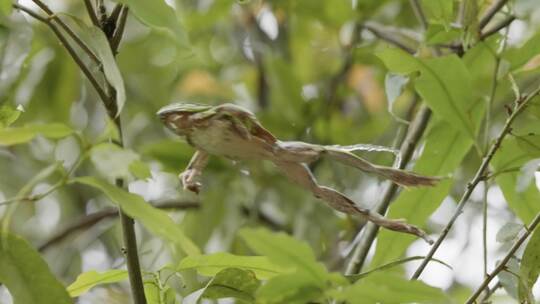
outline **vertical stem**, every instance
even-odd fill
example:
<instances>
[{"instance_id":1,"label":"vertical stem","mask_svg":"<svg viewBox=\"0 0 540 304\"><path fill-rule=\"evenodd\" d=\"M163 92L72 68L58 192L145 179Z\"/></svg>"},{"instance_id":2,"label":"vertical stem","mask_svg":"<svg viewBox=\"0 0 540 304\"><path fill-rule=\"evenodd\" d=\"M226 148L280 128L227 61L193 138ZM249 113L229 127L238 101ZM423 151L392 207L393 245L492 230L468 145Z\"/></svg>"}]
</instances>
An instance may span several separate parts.
<instances>
[{"instance_id":1,"label":"vertical stem","mask_svg":"<svg viewBox=\"0 0 540 304\"><path fill-rule=\"evenodd\" d=\"M146 300L144 290L144 282L143 284L141 269L139 261L136 237L134 226L134 220L119 209L125 249L127 269L133 298L135 304L146 304ZM123 179L116 179L116 185L121 188L123 187ZM117 127L120 128L121 126L118 121Z\"/></svg>"},{"instance_id":2,"label":"vertical stem","mask_svg":"<svg viewBox=\"0 0 540 304\"><path fill-rule=\"evenodd\" d=\"M484 276L487 276L487 263L488 265L487 256L487 219L488 203L487 198L489 187L489 182L486 180L484 183L483 203L482 210L482 235L483 257L483 268Z\"/></svg>"}]
</instances>

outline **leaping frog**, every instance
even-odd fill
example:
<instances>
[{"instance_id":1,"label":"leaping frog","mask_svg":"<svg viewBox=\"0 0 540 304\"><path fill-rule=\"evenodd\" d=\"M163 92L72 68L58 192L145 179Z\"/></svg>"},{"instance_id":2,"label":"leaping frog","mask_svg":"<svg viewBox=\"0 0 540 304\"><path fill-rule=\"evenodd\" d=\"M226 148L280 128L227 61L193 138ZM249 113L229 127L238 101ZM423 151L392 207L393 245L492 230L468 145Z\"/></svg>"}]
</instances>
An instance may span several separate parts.
<instances>
[{"instance_id":1,"label":"leaping frog","mask_svg":"<svg viewBox=\"0 0 540 304\"><path fill-rule=\"evenodd\" d=\"M264 128L253 113L239 106L229 103L216 106L182 103L176 103L161 108L157 114L166 127L178 135L184 136L189 144L197 149L185 170L179 176L184 189L199 193L201 186L199 180L211 154L235 160L269 160L289 179L309 191L335 209L348 214L356 214L378 225L391 230L412 234L422 238L431 243L425 232L401 219L389 219L368 209L360 207L352 200L336 190L319 184L307 165L324 156L366 172L375 174L403 186L434 186L440 179L436 177L429 177L406 171L373 164L340 146L325 146L296 141L280 141L274 135Z\"/></svg>"}]
</instances>

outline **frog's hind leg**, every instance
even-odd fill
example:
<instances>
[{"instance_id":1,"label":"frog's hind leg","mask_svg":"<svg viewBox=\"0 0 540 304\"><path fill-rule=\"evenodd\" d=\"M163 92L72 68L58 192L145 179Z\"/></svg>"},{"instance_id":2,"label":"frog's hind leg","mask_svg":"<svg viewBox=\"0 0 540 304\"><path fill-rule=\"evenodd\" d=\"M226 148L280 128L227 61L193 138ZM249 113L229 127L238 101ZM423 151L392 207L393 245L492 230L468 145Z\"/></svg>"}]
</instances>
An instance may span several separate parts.
<instances>
[{"instance_id":1,"label":"frog's hind leg","mask_svg":"<svg viewBox=\"0 0 540 304\"><path fill-rule=\"evenodd\" d=\"M392 181L393 182L402 186L434 186L441 178L425 176L402 170L373 164L366 160L348 151L334 147L325 147L325 154L332 159L340 162L348 166L354 167L362 171L375 174Z\"/></svg>"},{"instance_id":2,"label":"frog's hind leg","mask_svg":"<svg viewBox=\"0 0 540 304\"><path fill-rule=\"evenodd\" d=\"M415 226L408 224L402 220L395 220L386 218L379 214L358 206L350 199L343 194L329 187L319 185L315 178L305 164L293 162L274 161L274 163L280 170L285 175L292 181L298 184L304 188L312 192L314 196L324 201L333 208L339 211L350 214L356 214L375 224L386 228L390 230L412 234L422 238L428 242L431 242L424 231Z\"/></svg>"},{"instance_id":3,"label":"frog's hind leg","mask_svg":"<svg viewBox=\"0 0 540 304\"><path fill-rule=\"evenodd\" d=\"M300 142L277 142L275 153L280 161L303 163L311 163L324 156L360 170L369 173L373 173L402 186L433 186L441 179L436 177L429 177L398 169L373 164L366 160L348 151L344 148L340 148L336 146L324 146Z\"/></svg>"}]
</instances>

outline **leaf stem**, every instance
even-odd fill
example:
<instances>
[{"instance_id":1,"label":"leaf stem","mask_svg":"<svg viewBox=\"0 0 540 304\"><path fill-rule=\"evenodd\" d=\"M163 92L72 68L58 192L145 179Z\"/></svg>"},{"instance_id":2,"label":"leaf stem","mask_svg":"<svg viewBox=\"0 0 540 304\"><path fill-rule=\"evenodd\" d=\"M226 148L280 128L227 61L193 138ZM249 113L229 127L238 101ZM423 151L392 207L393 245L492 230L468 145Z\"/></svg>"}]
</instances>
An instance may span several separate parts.
<instances>
[{"instance_id":1,"label":"leaf stem","mask_svg":"<svg viewBox=\"0 0 540 304\"><path fill-rule=\"evenodd\" d=\"M516 118L525 108L532 99L540 93L540 87L539 87L528 95L520 98L514 102L515 105L511 115L507 119L503 128L500 132L495 141L491 146L488 152L484 158L473 179L467 184L467 187L460 200L454 214L431 249L426 257L411 278L414 280L418 279L432 257L448 234L456 220L462 212L470 196L479 182L484 180L484 175L493 157L500 147L505 137L509 134L512 124Z\"/></svg>"}]
</instances>

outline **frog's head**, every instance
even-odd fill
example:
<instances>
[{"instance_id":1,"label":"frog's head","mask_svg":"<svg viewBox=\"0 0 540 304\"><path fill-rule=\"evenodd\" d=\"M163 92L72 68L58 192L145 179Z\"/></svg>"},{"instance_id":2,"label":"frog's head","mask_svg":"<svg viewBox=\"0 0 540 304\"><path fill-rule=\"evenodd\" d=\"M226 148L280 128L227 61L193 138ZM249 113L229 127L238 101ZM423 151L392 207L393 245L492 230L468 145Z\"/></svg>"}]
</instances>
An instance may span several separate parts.
<instances>
[{"instance_id":1,"label":"frog's head","mask_svg":"<svg viewBox=\"0 0 540 304\"><path fill-rule=\"evenodd\" d=\"M212 108L212 106L206 105L195 104L187 103L175 103L163 107L156 113L164 125L168 128L175 133L179 135L186 135L191 128L194 122L192 116L199 113L204 112Z\"/></svg>"}]
</instances>

